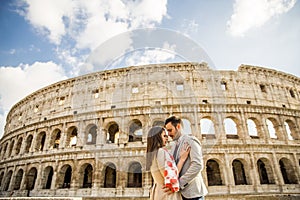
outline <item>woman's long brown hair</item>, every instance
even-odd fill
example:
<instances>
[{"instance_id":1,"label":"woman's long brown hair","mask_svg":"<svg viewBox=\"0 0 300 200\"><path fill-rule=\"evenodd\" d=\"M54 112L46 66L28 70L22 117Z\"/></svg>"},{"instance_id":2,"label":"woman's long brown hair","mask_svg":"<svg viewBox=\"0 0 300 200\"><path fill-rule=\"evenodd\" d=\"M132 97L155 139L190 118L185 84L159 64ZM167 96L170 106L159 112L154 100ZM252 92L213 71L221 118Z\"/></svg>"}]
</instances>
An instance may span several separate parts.
<instances>
[{"instance_id":1,"label":"woman's long brown hair","mask_svg":"<svg viewBox=\"0 0 300 200\"><path fill-rule=\"evenodd\" d=\"M162 127L158 126L154 126L149 130L147 138L147 142L146 159L146 170L149 171L153 160L156 155L159 148L163 146L163 142L162 137L161 135L164 129Z\"/></svg>"}]
</instances>

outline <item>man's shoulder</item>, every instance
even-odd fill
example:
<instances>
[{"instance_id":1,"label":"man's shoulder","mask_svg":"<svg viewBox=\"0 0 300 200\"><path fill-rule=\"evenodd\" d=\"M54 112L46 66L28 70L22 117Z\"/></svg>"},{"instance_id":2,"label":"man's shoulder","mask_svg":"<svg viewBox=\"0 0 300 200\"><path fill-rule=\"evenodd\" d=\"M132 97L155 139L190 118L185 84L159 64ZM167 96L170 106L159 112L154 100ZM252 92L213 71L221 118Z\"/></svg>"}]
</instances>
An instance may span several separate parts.
<instances>
[{"instance_id":1,"label":"man's shoulder","mask_svg":"<svg viewBox=\"0 0 300 200\"><path fill-rule=\"evenodd\" d=\"M201 144L199 140L196 136L190 134L188 135L187 133L186 135L182 135L183 139L183 141L194 142L198 143L200 146Z\"/></svg>"}]
</instances>

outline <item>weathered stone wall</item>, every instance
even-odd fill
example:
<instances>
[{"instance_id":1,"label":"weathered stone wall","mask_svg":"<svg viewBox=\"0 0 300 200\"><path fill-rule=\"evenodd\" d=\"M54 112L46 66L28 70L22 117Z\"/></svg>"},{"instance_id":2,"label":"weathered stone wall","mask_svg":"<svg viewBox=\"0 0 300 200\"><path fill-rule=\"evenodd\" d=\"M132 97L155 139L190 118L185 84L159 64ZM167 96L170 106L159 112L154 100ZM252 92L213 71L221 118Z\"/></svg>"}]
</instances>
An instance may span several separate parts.
<instances>
[{"instance_id":1,"label":"weathered stone wall","mask_svg":"<svg viewBox=\"0 0 300 200\"><path fill-rule=\"evenodd\" d=\"M132 198L139 199L148 198L150 188L152 184L151 175L145 171L145 153L147 132L151 126L163 123L164 119L173 114L178 115L184 119L187 127L186 131L198 137L203 146L205 168L202 173L209 190L207 198L250 199L265 195L272 195L284 197L289 194L300 195L300 164L300 79L292 75L265 68L245 65L240 66L238 71L222 71L210 69L205 63L175 63L122 68L94 73L56 83L34 92L13 106L8 115L4 135L0 142L0 196L19 196L46 197L53 196L95 198Z\"/></svg>"}]
</instances>

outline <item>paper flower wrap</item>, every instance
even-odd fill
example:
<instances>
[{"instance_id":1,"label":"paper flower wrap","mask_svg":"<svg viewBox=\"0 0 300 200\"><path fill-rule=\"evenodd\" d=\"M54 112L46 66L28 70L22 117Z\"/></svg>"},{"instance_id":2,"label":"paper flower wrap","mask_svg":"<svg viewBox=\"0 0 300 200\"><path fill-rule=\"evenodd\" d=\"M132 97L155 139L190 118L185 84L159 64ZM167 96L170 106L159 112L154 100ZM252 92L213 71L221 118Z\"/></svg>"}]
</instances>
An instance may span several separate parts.
<instances>
[{"instance_id":1,"label":"paper flower wrap","mask_svg":"<svg viewBox=\"0 0 300 200\"><path fill-rule=\"evenodd\" d=\"M178 170L176 164L172 155L165 149L163 150L167 151L165 153L165 163L164 176L164 180L165 186L171 190L172 192L176 192L179 191L178 173Z\"/></svg>"}]
</instances>

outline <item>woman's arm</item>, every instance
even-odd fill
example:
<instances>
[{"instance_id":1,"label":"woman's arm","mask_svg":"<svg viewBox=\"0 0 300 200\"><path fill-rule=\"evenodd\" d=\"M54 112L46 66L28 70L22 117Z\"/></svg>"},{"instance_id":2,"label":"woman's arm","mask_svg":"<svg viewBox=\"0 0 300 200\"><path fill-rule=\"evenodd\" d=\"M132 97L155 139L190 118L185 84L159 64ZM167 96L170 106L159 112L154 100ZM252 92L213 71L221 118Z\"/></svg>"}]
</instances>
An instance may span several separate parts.
<instances>
[{"instance_id":1,"label":"woman's arm","mask_svg":"<svg viewBox=\"0 0 300 200\"><path fill-rule=\"evenodd\" d=\"M191 148L189 144L187 143L185 143L181 149L180 154L180 158L177 164L178 174L178 176L186 160L189 155Z\"/></svg>"}]
</instances>

